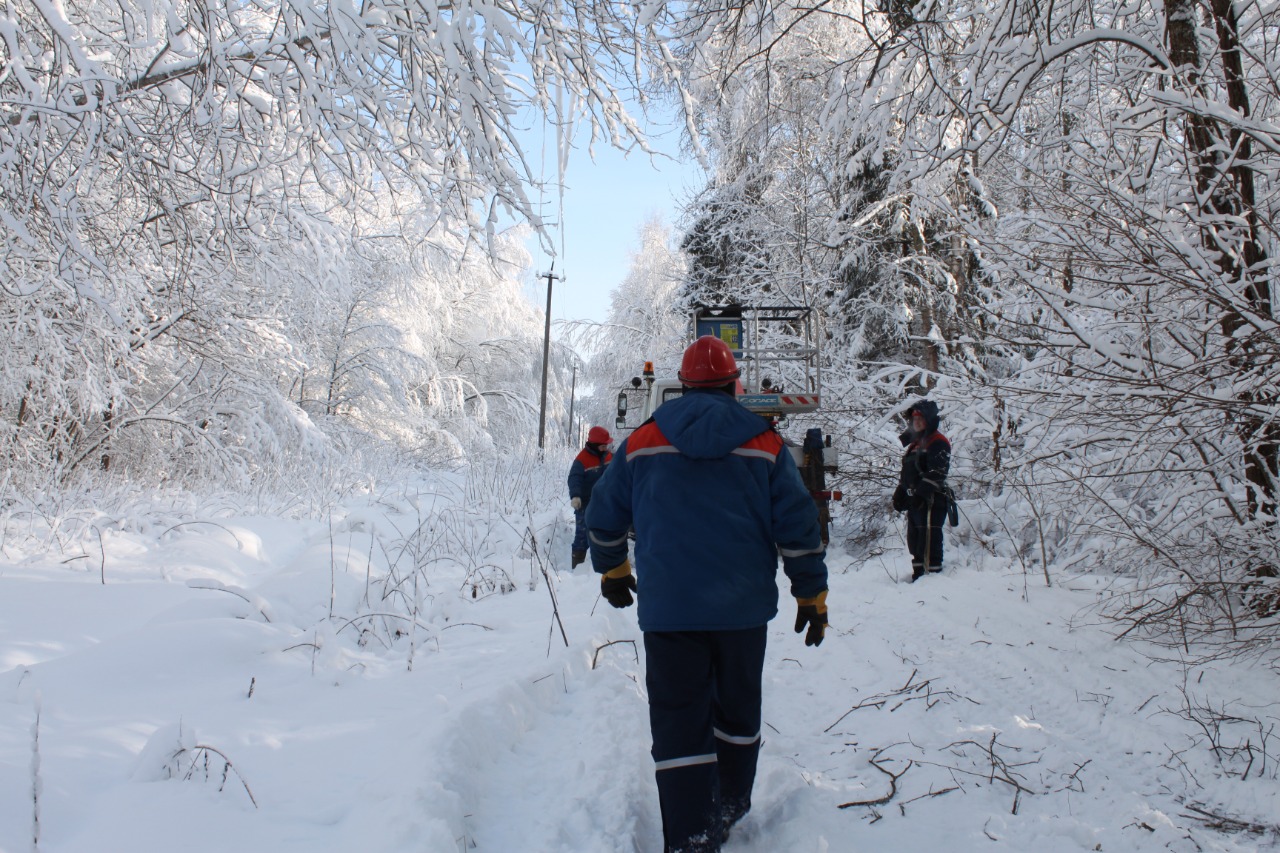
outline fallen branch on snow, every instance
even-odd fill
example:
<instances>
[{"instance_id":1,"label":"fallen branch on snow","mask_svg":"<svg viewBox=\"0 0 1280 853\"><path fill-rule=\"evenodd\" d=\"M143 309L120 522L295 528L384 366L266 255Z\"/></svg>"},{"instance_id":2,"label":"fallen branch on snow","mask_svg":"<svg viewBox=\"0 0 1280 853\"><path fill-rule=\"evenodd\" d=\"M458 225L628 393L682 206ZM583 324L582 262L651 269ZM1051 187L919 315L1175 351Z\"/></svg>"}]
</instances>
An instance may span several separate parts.
<instances>
[{"instance_id":1,"label":"fallen branch on snow","mask_svg":"<svg viewBox=\"0 0 1280 853\"><path fill-rule=\"evenodd\" d=\"M914 760L908 760L906 766L896 774L881 764L879 760L884 752L891 747L884 747L877 750L869 760L870 764L878 770L888 776L890 780L890 785L888 793L882 797L874 799L847 802L838 806L839 810L857 806L867 806L884 805L891 801L897 794L897 782L914 764Z\"/></svg>"},{"instance_id":2,"label":"fallen branch on snow","mask_svg":"<svg viewBox=\"0 0 1280 853\"><path fill-rule=\"evenodd\" d=\"M1280 838L1280 824L1267 824L1246 820L1216 813L1199 804L1193 803L1188 803L1183 806L1194 814L1186 814L1182 816L1197 821L1209 828L1226 832L1247 832L1254 835L1272 835Z\"/></svg>"},{"instance_id":3,"label":"fallen branch on snow","mask_svg":"<svg viewBox=\"0 0 1280 853\"><path fill-rule=\"evenodd\" d=\"M638 665L638 652L634 640L617 640L607 642L599 646L597 646L593 654L591 670L596 668L599 654L603 649L613 645L622 644L628 644L632 645L635 661Z\"/></svg>"},{"instance_id":4,"label":"fallen branch on snow","mask_svg":"<svg viewBox=\"0 0 1280 853\"><path fill-rule=\"evenodd\" d=\"M204 758L202 770L207 781L210 774L210 755L217 755L224 763L218 792L223 792L229 774L234 772L241 783L255 809L259 808L256 799L244 778L234 767L228 757L218 749L207 745L195 745L192 750L192 762L183 778L184 781L192 779L196 771L201 758Z\"/></svg>"},{"instance_id":5,"label":"fallen branch on snow","mask_svg":"<svg viewBox=\"0 0 1280 853\"><path fill-rule=\"evenodd\" d=\"M854 711L869 707L882 708L894 700L898 700L889 708L890 714L910 701L923 700L926 706L926 710L930 710L945 699L957 700L962 699L976 705L981 703L947 689L934 691L931 678L918 682L914 681L919 670L913 670L906 683L896 690L869 697L851 708L825 729L823 733L828 733Z\"/></svg>"}]
</instances>

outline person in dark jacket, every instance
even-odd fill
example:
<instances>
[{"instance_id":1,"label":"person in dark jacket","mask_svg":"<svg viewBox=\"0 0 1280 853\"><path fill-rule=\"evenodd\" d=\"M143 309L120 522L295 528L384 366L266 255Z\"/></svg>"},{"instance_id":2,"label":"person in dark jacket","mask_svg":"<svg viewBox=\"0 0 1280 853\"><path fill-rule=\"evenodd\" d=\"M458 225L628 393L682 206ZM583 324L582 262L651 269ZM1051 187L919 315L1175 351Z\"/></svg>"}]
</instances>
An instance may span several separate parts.
<instances>
[{"instance_id":1,"label":"person in dark jacket","mask_svg":"<svg viewBox=\"0 0 1280 853\"><path fill-rule=\"evenodd\" d=\"M718 851L731 826L749 811L760 745L762 677L768 623L777 613L778 597L776 576L779 554L799 609L794 631L806 631L805 645L820 645L827 625L827 573L816 508L785 445L767 421L743 408L732 396L739 372L730 349L718 338L704 335L686 350L679 375L685 395L667 402L619 446L618 457L597 485L587 517L594 570L602 574L601 592L613 607L629 607L638 596L638 619L644 638L653 756L667 853ZM634 525L637 576L633 576L628 556L628 530Z\"/></svg>"},{"instance_id":2,"label":"person in dark jacket","mask_svg":"<svg viewBox=\"0 0 1280 853\"><path fill-rule=\"evenodd\" d=\"M951 442L939 431L940 417L936 402L923 399L906 412L911 426L899 436L905 448L899 482L893 496L893 509L907 515L907 544L912 560L912 583L928 573L941 573L943 564L943 523L948 513L948 492L946 482L951 456Z\"/></svg>"},{"instance_id":3,"label":"person in dark jacket","mask_svg":"<svg viewBox=\"0 0 1280 853\"><path fill-rule=\"evenodd\" d=\"M590 502L593 490L612 458L612 454L607 450L612 437L602 426L591 426L584 449L578 453L571 465L567 480L570 496L570 503L575 515L575 534L572 546L571 567L575 567L585 561L588 549L588 536L585 518L586 509Z\"/></svg>"}]
</instances>

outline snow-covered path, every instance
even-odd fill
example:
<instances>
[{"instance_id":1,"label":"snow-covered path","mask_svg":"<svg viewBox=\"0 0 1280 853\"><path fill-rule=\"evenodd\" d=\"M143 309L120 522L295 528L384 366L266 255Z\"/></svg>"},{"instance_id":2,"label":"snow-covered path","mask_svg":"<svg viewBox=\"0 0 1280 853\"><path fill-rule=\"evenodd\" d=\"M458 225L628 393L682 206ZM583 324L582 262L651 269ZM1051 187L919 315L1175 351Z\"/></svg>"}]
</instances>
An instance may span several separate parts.
<instances>
[{"instance_id":1,"label":"snow-covered path","mask_svg":"<svg viewBox=\"0 0 1280 853\"><path fill-rule=\"evenodd\" d=\"M0 738L0 852L33 850L34 780L39 779L39 851L455 851L659 851L662 838L648 749L642 646L632 611L615 611L599 600L594 574L550 571L568 645L554 619L547 582L520 538L521 524L478 519L434 537L459 556L452 568L419 553L424 587L411 593L406 574L381 602L376 581L395 555L378 530L407 529L402 514L367 507L335 525L243 517L156 533L141 528L109 534L94 559L0 559ZM892 552L863 563L832 554L832 630L822 648L807 648L790 629L790 601L772 625L766 670L765 737L753 811L736 829L725 852L1008 850L1258 850L1278 847L1274 836L1215 833L1189 816L1189 805L1258 822L1274 821L1278 802L1275 673L1239 664L1189 670L1149 661L1131 644L1115 643L1091 613L1106 580L1064 577L1051 589L978 552L955 557L944 576L900 584L906 560ZM1204 744L1204 730L1178 712L1188 703L1220 706L1245 721L1219 730L1221 744L1252 742L1258 758L1245 782L1241 765L1219 765ZM529 525L548 532L553 553L566 552L563 509L550 507Z\"/></svg>"}]
</instances>

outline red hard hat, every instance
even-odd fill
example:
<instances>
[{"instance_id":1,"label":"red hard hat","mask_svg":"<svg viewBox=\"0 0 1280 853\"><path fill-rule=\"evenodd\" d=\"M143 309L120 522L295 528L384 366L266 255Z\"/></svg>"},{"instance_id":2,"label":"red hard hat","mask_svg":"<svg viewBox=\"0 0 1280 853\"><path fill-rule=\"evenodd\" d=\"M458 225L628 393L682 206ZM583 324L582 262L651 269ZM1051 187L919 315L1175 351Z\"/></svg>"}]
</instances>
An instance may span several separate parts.
<instances>
[{"instance_id":1,"label":"red hard hat","mask_svg":"<svg viewBox=\"0 0 1280 853\"><path fill-rule=\"evenodd\" d=\"M610 434L604 427L598 426L594 426L590 428L587 437L587 442L594 444L608 444L611 440Z\"/></svg>"},{"instance_id":2,"label":"red hard hat","mask_svg":"<svg viewBox=\"0 0 1280 853\"><path fill-rule=\"evenodd\" d=\"M725 342L714 336L706 335L699 338L685 350L678 376L682 384L692 387L718 387L733 382L741 375L731 350Z\"/></svg>"}]
</instances>

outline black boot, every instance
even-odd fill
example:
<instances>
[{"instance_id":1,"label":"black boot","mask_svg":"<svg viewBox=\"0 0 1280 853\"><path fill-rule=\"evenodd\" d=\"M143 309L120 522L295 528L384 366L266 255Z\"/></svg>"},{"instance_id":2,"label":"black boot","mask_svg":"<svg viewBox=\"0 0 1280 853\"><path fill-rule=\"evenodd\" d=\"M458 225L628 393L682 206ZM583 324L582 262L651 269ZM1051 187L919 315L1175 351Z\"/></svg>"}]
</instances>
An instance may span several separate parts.
<instances>
[{"instance_id":1,"label":"black boot","mask_svg":"<svg viewBox=\"0 0 1280 853\"><path fill-rule=\"evenodd\" d=\"M576 550L572 552L572 556L571 569L585 562L586 556L586 551L578 551Z\"/></svg>"},{"instance_id":2,"label":"black boot","mask_svg":"<svg viewBox=\"0 0 1280 853\"><path fill-rule=\"evenodd\" d=\"M722 831L722 838L726 841L733 827L744 818L749 810L749 805L744 808L740 805L735 807L725 803L722 807L721 819Z\"/></svg>"}]
</instances>

